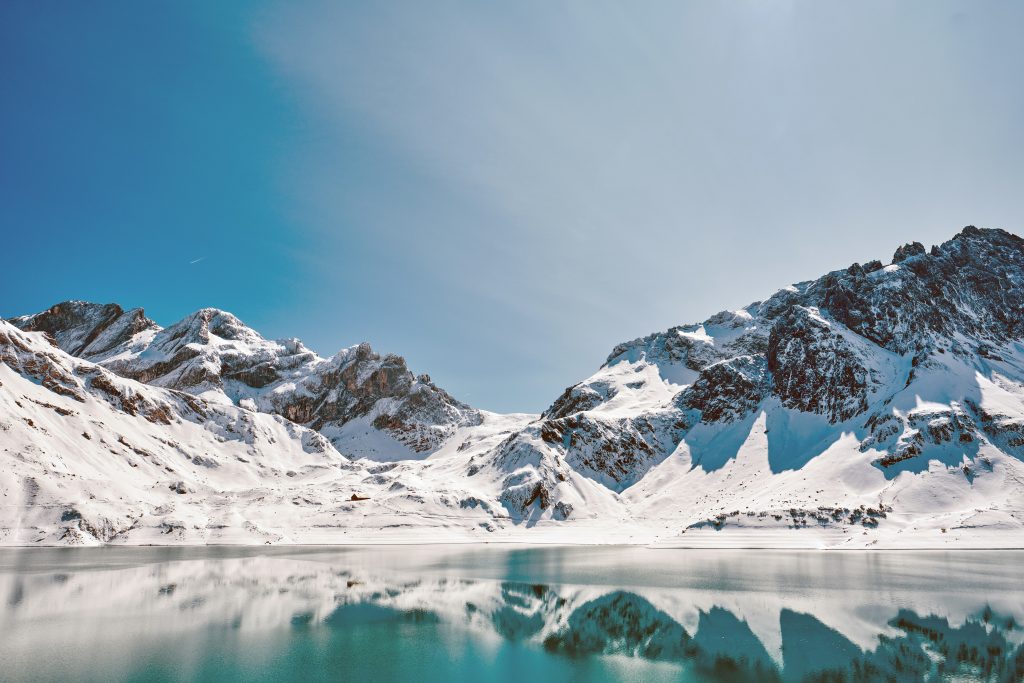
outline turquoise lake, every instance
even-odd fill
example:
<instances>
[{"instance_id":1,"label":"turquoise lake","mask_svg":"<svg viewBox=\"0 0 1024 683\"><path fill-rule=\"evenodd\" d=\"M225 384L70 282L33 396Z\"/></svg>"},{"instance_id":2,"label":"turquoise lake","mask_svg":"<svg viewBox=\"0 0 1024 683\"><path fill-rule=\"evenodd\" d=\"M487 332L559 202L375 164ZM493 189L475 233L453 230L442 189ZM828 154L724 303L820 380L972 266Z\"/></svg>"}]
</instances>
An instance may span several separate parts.
<instances>
[{"instance_id":1,"label":"turquoise lake","mask_svg":"<svg viewBox=\"0 0 1024 683\"><path fill-rule=\"evenodd\" d=\"M315 681L661 681L1023 681L1024 673L1024 551L882 552L709 551L610 547L424 546L301 548L110 548L0 550L0 681Z\"/></svg>"}]
</instances>

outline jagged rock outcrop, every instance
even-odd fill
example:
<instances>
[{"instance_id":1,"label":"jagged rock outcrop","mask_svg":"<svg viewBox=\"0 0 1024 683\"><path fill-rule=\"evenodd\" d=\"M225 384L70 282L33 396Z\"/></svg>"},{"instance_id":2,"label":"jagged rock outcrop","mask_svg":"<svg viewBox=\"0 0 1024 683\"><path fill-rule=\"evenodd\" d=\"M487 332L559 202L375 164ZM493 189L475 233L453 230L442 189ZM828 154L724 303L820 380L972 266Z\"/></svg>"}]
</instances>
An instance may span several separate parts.
<instances>
[{"instance_id":1,"label":"jagged rock outcrop","mask_svg":"<svg viewBox=\"0 0 1024 683\"><path fill-rule=\"evenodd\" d=\"M895 253L892 266L873 273L835 271L808 285L803 297L808 305L818 306L852 331L890 351L901 354L924 351L943 341L958 349L962 344L956 336L997 344L1021 338L1024 327L1024 282L1018 277L1024 261L1024 239L1001 230L984 230L969 226L951 240L927 252L919 243L902 247Z\"/></svg>"},{"instance_id":2,"label":"jagged rock outcrop","mask_svg":"<svg viewBox=\"0 0 1024 683\"><path fill-rule=\"evenodd\" d=\"M958 446L939 458L944 462L976 455L978 440L987 439L1013 454L1024 445L1013 420L1002 419L1004 435L989 434L975 424L988 425L976 408L963 412L978 396L941 396L949 406L943 414L895 413L892 401L923 375L962 372L948 364L954 362L983 370L984 363L1007 361L1019 351L1006 346L1024 340L1024 240L1007 232L967 227L950 241L929 250L917 242L899 247L887 267L878 260L829 273L818 279L784 288L768 299L737 311L720 313L697 325L678 326L616 346L597 375L566 389L537 422L507 440L495 457L502 463L513 453L517 463L539 463L536 470L516 474L546 495L526 498L550 506L561 500L579 507L581 502L562 481L564 470L540 463L556 463L617 492L631 486L673 452L687 447L689 435L700 424L699 444L730 429L749 429L749 420L760 411L782 414L809 414L858 435L861 452L880 451L874 464L885 471L906 460L919 469L933 449ZM804 463L812 454L782 458L784 462ZM723 462L721 456L700 462Z\"/></svg>"},{"instance_id":3,"label":"jagged rock outcrop","mask_svg":"<svg viewBox=\"0 0 1024 683\"><path fill-rule=\"evenodd\" d=\"M869 391L874 383L869 358L862 354L813 309L794 306L785 315L776 320L769 335L767 358L767 371L771 374L772 392L785 406L804 412L824 414L833 422L844 421L867 410Z\"/></svg>"},{"instance_id":4,"label":"jagged rock outcrop","mask_svg":"<svg viewBox=\"0 0 1024 683\"><path fill-rule=\"evenodd\" d=\"M678 395L677 404L685 409L699 411L701 422L708 423L730 422L742 417L757 408L771 390L768 380L771 360L766 362L764 357L747 355L721 361L703 369L693 383Z\"/></svg>"},{"instance_id":5,"label":"jagged rock outcrop","mask_svg":"<svg viewBox=\"0 0 1024 683\"><path fill-rule=\"evenodd\" d=\"M159 326L146 317L142 309L124 310L116 304L95 304L78 301L69 301L57 304L38 314L16 318L10 321L23 330L44 332L50 335L58 346L70 354L90 360L96 360L128 349L145 332L158 330Z\"/></svg>"},{"instance_id":6,"label":"jagged rock outcrop","mask_svg":"<svg viewBox=\"0 0 1024 683\"><path fill-rule=\"evenodd\" d=\"M39 314L12 319L21 329L47 332L62 350L85 359L97 361L119 375L158 386L273 413L324 433L348 453L359 456L357 439L345 433L345 425L364 417L367 427L393 437L399 452L391 457L433 451L460 427L480 424L481 415L432 383L426 374L416 378L399 355L380 356L366 343L343 350L331 358L322 358L295 339L268 341L229 313L211 308L201 309L164 330L147 318L140 308L125 312L118 305L67 301Z\"/></svg>"}]
</instances>

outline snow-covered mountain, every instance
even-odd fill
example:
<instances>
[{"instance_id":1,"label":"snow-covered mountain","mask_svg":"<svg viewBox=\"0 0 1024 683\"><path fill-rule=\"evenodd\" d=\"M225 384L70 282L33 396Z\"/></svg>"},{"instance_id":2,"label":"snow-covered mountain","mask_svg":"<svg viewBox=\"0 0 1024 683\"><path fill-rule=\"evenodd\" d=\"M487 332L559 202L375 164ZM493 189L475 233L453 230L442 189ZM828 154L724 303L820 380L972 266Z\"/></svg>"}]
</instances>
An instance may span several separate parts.
<instances>
[{"instance_id":1,"label":"snow-covered mountain","mask_svg":"<svg viewBox=\"0 0 1024 683\"><path fill-rule=\"evenodd\" d=\"M117 375L101 365L72 356L54 346L42 332L26 332L0 320L0 545L73 543L229 543L369 541L420 534L432 528L442 533L457 514L459 531L484 533L494 516L484 500L495 495L485 482L468 482L461 455L491 448L526 418L479 413L480 423L469 428L453 428L452 447L435 452L431 459L385 463L345 458L321 433L277 415L173 389L149 385Z\"/></svg>"},{"instance_id":2,"label":"snow-covered mountain","mask_svg":"<svg viewBox=\"0 0 1024 683\"><path fill-rule=\"evenodd\" d=\"M889 266L874 260L785 288L766 300L616 346L598 373L565 391L539 418L500 446L494 461L509 472L502 501L530 515L530 506L586 508L594 488L578 486L575 474L596 482L636 518L684 522L691 539L698 529L728 530L737 539L745 529L809 527L844 531L902 524L907 535L924 538L915 528L944 533L968 529L1006 529L1019 537L1024 510L1024 240L1007 232L969 227L949 241L928 251L918 242L898 248Z\"/></svg>"},{"instance_id":3,"label":"snow-covered mountain","mask_svg":"<svg viewBox=\"0 0 1024 683\"><path fill-rule=\"evenodd\" d=\"M427 375L414 376L399 355L378 356L367 343L345 349L325 360L296 339L268 341L228 312L204 308L163 330L139 309L124 311L115 304L104 305L75 301L58 304L43 312L10 321L23 330L49 333L62 351L99 364L124 377L193 394L214 402L234 404L277 415L323 433L344 453L378 458L409 459L434 451L460 427L481 424L482 415L435 386Z\"/></svg>"},{"instance_id":4,"label":"snow-covered mountain","mask_svg":"<svg viewBox=\"0 0 1024 683\"><path fill-rule=\"evenodd\" d=\"M143 497L167 471L123 467L134 451L117 437L135 433L150 457L177 458L159 445L174 429L188 430L196 447L187 456L216 459L246 451L246 475L222 479L196 467L175 504L196 519L180 540L196 542L223 537L257 540L237 531L252 523L274 540L344 542L363 532L380 540L430 527L438 538L465 537L756 545L1020 545L1024 540L1024 240L1005 231L968 228L930 252L917 242L899 248L888 266L874 260L785 288L759 303L618 345L595 375L565 390L541 416L498 416L463 405L423 376L415 377L399 356L378 356L365 343L324 359L294 340L268 341L228 313L206 308L163 330L140 311L74 301L0 324L4 413L4 495L5 543L62 539L67 508L82 514L81 487L58 487L57 457L69 475L109 476L134 497L136 508L111 502L105 513L147 520L153 515ZM272 487L277 504L289 498L296 514L244 512L217 522L212 501L226 492L252 502L264 487ZM307 480L278 458L312 451L323 471ZM273 447L223 429L240 421L278 436ZM335 516L322 534L305 524L323 512ZM167 423L147 418L149 405L167 405ZM95 440L78 436L81 419L91 422ZM149 535L131 531L111 537L128 543ZM103 389L108 384L139 398L127 401ZM285 479L265 479L265 472L285 470ZM371 500L345 503L348 491Z\"/></svg>"}]
</instances>

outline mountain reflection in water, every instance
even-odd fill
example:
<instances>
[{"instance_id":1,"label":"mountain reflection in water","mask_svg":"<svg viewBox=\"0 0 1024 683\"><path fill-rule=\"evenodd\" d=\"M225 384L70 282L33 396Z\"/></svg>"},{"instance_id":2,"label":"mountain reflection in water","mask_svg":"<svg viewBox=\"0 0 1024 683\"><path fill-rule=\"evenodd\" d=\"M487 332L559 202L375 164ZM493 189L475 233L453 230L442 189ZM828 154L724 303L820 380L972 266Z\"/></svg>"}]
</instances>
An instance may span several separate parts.
<instances>
[{"instance_id":1,"label":"mountain reflection in water","mask_svg":"<svg viewBox=\"0 0 1024 683\"><path fill-rule=\"evenodd\" d=\"M632 548L485 548L425 546L419 547L320 549L126 548L0 550L0 679L159 680L465 679L520 680L529 676L585 680L819 681L1024 680L1024 589L1019 572L1024 552L853 553L653 550Z\"/></svg>"}]
</instances>

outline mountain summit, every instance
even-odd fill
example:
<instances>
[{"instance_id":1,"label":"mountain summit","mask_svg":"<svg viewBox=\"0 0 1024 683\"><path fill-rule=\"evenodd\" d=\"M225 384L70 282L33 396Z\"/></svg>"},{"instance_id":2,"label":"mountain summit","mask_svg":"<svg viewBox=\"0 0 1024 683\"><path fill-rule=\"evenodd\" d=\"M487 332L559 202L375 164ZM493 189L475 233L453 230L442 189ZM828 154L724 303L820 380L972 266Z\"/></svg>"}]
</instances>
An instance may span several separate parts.
<instances>
[{"instance_id":1,"label":"mountain summit","mask_svg":"<svg viewBox=\"0 0 1024 683\"><path fill-rule=\"evenodd\" d=\"M325 434L340 450L354 455L395 459L418 457L435 449L460 426L480 424L481 413L458 401L432 383L426 374L416 378L399 355L380 356L366 343L343 350L330 358L322 358L295 339L269 341L230 313L212 308L201 309L165 329L148 320L141 309L125 312L115 304L97 304L74 301L58 304L41 313L10 321L23 330L48 332L62 351L99 364L124 377L153 385L190 393L212 401L247 406L262 412L274 413ZM375 439L362 438L372 430Z\"/></svg>"},{"instance_id":2,"label":"mountain summit","mask_svg":"<svg viewBox=\"0 0 1024 683\"><path fill-rule=\"evenodd\" d=\"M677 327L618 345L596 375L567 389L534 423L504 445L498 459L525 465L521 483L508 486L509 501L575 499L562 485L571 469L621 494L671 455L687 459L690 469L712 474L738 457L745 442L758 430L766 436L768 475L796 471L853 436L858 454L874 454L871 463L888 482L900 471L925 472L936 459L969 471L980 442L988 442L1017 460L1024 456L1024 414L1002 403L987 411L983 392L1000 390L1019 402L1021 338L1024 331L1024 240L1008 232L967 227L951 240L928 251L919 242L898 247L890 265L875 261L832 272L812 281L797 283L740 310L720 312L701 323ZM802 504L834 502L795 492L776 497L772 503L801 500ZM723 490L719 499L742 502L745 495Z\"/></svg>"},{"instance_id":3,"label":"mountain summit","mask_svg":"<svg viewBox=\"0 0 1024 683\"><path fill-rule=\"evenodd\" d=\"M970 227L931 250L915 242L899 247L888 264L872 260L781 289L763 301L618 345L593 376L566 389L540 416L490 414L465 405L408 368L401 356L380 356L364 343L324 359L295 340L269 341L227 312L205 308L166 328L120 306L69 302L0 325L0 399L4 400L5 494L17 501L0 521L0 543L37 535L47 542L152 542L164 508L188 509L190 522L165 541L312 542L393 539L428 528L439 537L663 542L689 545L960 546L1020 545L1024 534L1024 240L1008 232ZM197 458L217 463L265 419L284 428L293 450L322 460L289 471L255 441L247 447L262 459L240 479L224 479L217 467L194 467ZM99 475L118 479L124 503L96 503L97 493L82 481ZM140 449L164 464L151 472L130 464ZM185 423L194 425L191 451L173 432ZM271 513L284 501L305 515ZM128 530L120 530L111 515L136 520ZM189 455L184 472L164 460ZM117 438L132 432L131 448Z\"/></svg>"}]
</instances>

